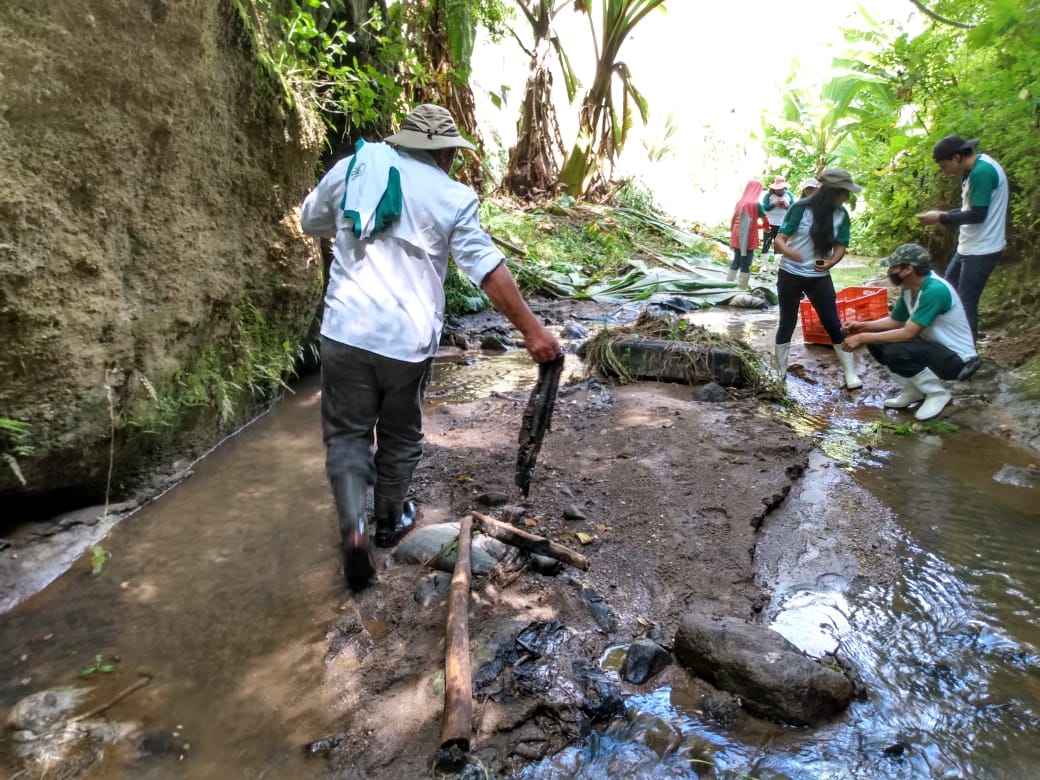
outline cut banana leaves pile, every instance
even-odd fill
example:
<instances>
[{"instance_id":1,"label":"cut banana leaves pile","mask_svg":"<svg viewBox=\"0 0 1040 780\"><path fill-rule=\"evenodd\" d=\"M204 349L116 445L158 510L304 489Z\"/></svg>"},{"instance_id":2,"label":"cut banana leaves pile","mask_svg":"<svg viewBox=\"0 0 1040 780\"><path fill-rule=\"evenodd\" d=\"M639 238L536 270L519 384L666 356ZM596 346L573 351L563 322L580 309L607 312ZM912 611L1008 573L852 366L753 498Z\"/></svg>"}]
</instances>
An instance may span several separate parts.
<instances>
[{"instance_id":1,"label":"cut banana leaves pile","mask_svg":"<svg viewBox=\"0 0 1040 780\"><path fill-rule=\"evenodd\" d=\"M639 250L653 261L653 267L638 259L630 260L625 275L611 279L594 279L573 268L563 271L540 265L536 259L528 257L523 264L510 262L513 273L523 278L527 285L537 287L540 292L557 297L612 303L623 303L633 301L650 301L655 298L687 297L697 306L705 308L728 303L734 298L747 293L738 289L735 282L725 280L728 265L703 253L710 241L699 234L690 233L651 216L629 209L610 209L611 214L624 219L637 220L658 230L687 250L678 252L662 252L640 246ZM773 286L756 285L749 291L773 304L778 302ZM522 254L519 248L499 243Z\"/></svg>"},{"instance_id":2,"label":"cut banana leaves pile","mask_svg":"<svg viewBox=\"0 0 1040 780\"><path fill-rule=\"evenodd\" d=\"M736 296L745 293L736 287L736 283L725 281L726 269L708 259L691 256L667 256L669 267L650 268L640 261L633 261L626 276L610 280L594 282L578 272L564 273L530 266L514 267L514 272L523 275L529 283L534 276L538 279L540 291L554 296L608 303L619 303L650 300L655 296L669 297L678 295L691 297L703 308L727 303ZM776 294L772 287L756 286L752 290L774 305L777 301Z\"/></svg>"}]
</instances>

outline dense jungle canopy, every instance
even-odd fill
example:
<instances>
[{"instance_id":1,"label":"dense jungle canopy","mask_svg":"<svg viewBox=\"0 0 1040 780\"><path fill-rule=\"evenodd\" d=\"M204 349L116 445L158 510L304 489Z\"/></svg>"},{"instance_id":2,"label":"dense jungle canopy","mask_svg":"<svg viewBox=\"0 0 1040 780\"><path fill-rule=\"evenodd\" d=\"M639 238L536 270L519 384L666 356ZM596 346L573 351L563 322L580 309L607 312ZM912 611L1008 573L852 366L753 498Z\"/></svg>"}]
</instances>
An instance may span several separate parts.
<instances>
[{"instance_id":1,"label":"dense jungle canopy","mask_svg":"<svg viewBox=\"0 0 1040 780\"><path fill-rule=\"evenodd\" d=\"M516 138L502 138L509 165L496 181L470 160L470 179L490 191L498 186L520 197L542 203L562 193L578 198L602 198L611 192L613 164L625 153L629 130L651 110L665 115L671 106L649 106L638 85L650 63L625 60L625 41L650 14L668 14L668 7L655 0L603 0L599 2L550 2L546 0L444 0L374 5L338 0L260 0L255 11L269 38L279 68L307 92L329 120L334 149L365 135L376 136L399 119L416 99L435 100L450 106L473 138L479 141L470 78L470 59L478 29L502 47L520 47L530 60L523 97L511 106L516 116ZM949 0L905 0L922 22L909 31L896 22L875 20L870 3L864 3L845 34L846 50L827 73L808 80L793 73L782 95L783 117L763 100L761 142L770 167L797 181L831 164L847 168L865 187L868 207L857 212L855 245L863 253L880 253L908 240L921 241L943 258L952 250L953 231L921 228L914 216L924 210L952 205L959 195L955 181L944 179L930 157L933 142L948 132L981 139L981 147L1002 163L1012 184L1008 263L1021 266L1013 274L1016 306L1027 309L1035 303L1020 283L1033 277L1040 193L1040 31L1035 4L1025 0L988 0L969 6ZM595 62L578 62L572 52L588 52L588 42L558 35L564 16L583 15ZM562 137L559 116L576 116L577 137ZM671 145L696 128L670 127ZM700 29L696 37L736 35L736 31Z\"/></svg>"}]
</instances>

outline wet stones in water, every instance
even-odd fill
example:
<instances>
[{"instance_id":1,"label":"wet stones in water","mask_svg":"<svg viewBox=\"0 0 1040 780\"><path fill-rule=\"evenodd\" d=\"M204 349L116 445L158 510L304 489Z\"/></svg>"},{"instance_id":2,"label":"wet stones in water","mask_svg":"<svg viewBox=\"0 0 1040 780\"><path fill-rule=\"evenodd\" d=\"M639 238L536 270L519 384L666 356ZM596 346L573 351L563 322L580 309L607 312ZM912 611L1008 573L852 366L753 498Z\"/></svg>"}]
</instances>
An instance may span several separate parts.
<instances>
[{"instance_id":1,"label":"wet stones in water","mask_svg":"<svg viewBox=\"0 0 1040 780\"><path fill-rule=\"evenodd\" d=\"M465 335L461 331L443 332L440 342L441 346L450 346L465 351L469 349L469 344Z\"/></svg>"},{"instance_id":2,"label":"wet stones in water","mask_svg":"<svg viewBox=\"0 0 1040 780\"><path fill-rule=\"evenodd\" d=\"M506 336L495 333L489 333L482 336L480 348L486 351L506 351L511 347L515 346L514 342Z\"/></svg>"},{"instance_id":3,"label":"wet stones in water","mask_svg":"<svg viewBox=\"0 0 1040 780\"><path fill-rule=\"evenodd\" d=\"M715 382L711 382L699 388L694 393L694 400L702 402L710 402L715 403L729 401L730 397L723 387Z\"/></svg>"},{"instance_id":4,"label":"wet stones in water","mask_svg":"<svg viewBox=\"0 0 1040 780\"><path fill-rule=\"evenodd\" d=\"M38 734L46 730L63 719L71 716L86 693L85 689L63 688L39 691L20 700L12 707L8 716L8 726L15 731L24 731Z\"/></svg>"},{"instance_id":5,"label":"wet stones in water","mask_svg":"<svg viewBox=\"0 0 1040 780\"><path fill-rule=\"evenodd\" d=\"M588 332L586 328L576 323L568 323L562 330L560 335L564 338L569 339L582 339L587 338Z\"/></svg>"},{"instance_id":6,"label":"wet stones in water","mask_svg":"<svg viewBox=\"0 0 1040 780\"><path fill-rule=\"evenodd\" d=\"M706 718L722 726L728 726L735 722L743 713L740 699L732 694L722 691L715 691L703 695L697 704Z\"/></svg>"},{"instance_id":7,"label":"wet stones in water","mask_svg":"<svg viewBox=\"0 0 1040 780\"><path fill-rule=\"evenodd\" d=\"M907 743L899 741L885 747L883 751L884 755L896 758L902 757L909 747Z\"/></svg>"},{"instance_id":8,"label":"wet stones in water","mask_svg":"<svg viewBox=\"0 0 1040 780\"><path fill-rule=\"evenodd\" d=\"M1033 467L1024 468L1010 465L1005 465L993 476L993 480L999 483L1025 488L1034 488L1040 480L1040 469Z\"/></svg>"},{"instance_id":9,"label":"wet stones in water","mask_svg":"<svg viewBox=\"0 0 1040 780\"><path fill-rule=\"evenodd\" d=\"M671 654L654 642L644 640L640 640L633 643L627 651L621 673L622 679L632 684L642 685L657 675L671 664Z\"/></svg>"},{"instance_id":10,"label":"wet stones in water","mask_svg":"<svg viewBox=\"0 0 1040 780\"><path fill-rule=\"evenodd\" d=\"M10 711L7 724L12 732L10 739L24 771L13 776L77 778L86 773L103 758L106 746L125 738L137 728L134 724L92 719L74 720L73 712L85 693L86 689L55 689L37 692L17 702Z\"/></svg>"},{"instance_id":11,"label":"wet stones in water","mask_svg":"<svg viewBox=\"0 0 1040 780\"><path fill-rule=\"evenodd\" d=\"M480 504L487 507L497 507L506 505L509 501L509 497L506 493L498 491L489 491L479 495L475 500Z\"/></svg>"},{"instance_id":12,"label":"wet stones in water","mask_svg":"<svg viewBox=\"0 0 1040 780\"><path fill-rule=\"evenodd\" d=\"M854 694L853 685L845 675L810 659L778 633L760 626L749 625L736 618L726 618L716 621L697 615L687 615L676 633L674 652L680 663L704 680L741 698L748 710L759 716L798 726L820 723L849 706Z\"/></svg>"}]
</instances>

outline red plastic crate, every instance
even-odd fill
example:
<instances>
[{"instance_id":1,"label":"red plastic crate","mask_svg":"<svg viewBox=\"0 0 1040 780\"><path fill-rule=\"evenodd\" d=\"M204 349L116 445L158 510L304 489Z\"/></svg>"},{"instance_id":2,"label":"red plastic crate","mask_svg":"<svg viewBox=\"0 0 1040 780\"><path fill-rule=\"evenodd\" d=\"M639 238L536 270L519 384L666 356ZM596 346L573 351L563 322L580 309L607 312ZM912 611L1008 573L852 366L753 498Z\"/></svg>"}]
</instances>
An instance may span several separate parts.
<instances>
[{"instance_id":1,"label":"red plastic crate","mask_svg":"<svg viewBox=\"0 0 1040 780\"><path fill-rule=\"evenodd\" d=\"M889 311L887 289L883 287L849 287L837 292L836 302L839 319L843 324L849 321L866 321L888 317ZM804 343L831 345L831 339L823 327L815 310L807 298L800 301L800 316Z\"/></svg>"}]
</instances>

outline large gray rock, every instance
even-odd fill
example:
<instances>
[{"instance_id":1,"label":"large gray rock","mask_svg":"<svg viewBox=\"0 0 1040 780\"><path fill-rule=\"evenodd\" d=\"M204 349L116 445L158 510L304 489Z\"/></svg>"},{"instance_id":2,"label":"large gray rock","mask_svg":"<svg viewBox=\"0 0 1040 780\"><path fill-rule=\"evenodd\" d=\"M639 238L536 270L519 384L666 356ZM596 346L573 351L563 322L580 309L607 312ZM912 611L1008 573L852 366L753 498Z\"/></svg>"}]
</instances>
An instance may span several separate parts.
<instances>
[{"instance_id":1,"label":"large gray rock","mask_svg":"<svg viewBox=\"0 0 1040 780\"><path fill-rule=\"evenodd\" d=\"M407 535L393 551L394 560L400 563L429 565L441 571L454 572L457 547L452 543L458 538L459 522L453 522L420 526ZM476 575L483 575L492 572L498 564L509 556L512 549L507 545L483 534L474 534L471 544L471 572Z\"/></svg>"},{"instance_id":2,"label":"large gray rock","mask_svg":"<svg viewBox=\"0 0 1040 780\"><path fill-rule=\"evenodd\" d=\"M720 689L740 696L747 710L759 716L794 725L810 725L822 722L847 707L853 697L853 686L843 674L813 661L775 631L731 618L715 621L698 615L688 615L676 633L673 652L679 662L703 679Z\"/></svg>"}]
</instances>

